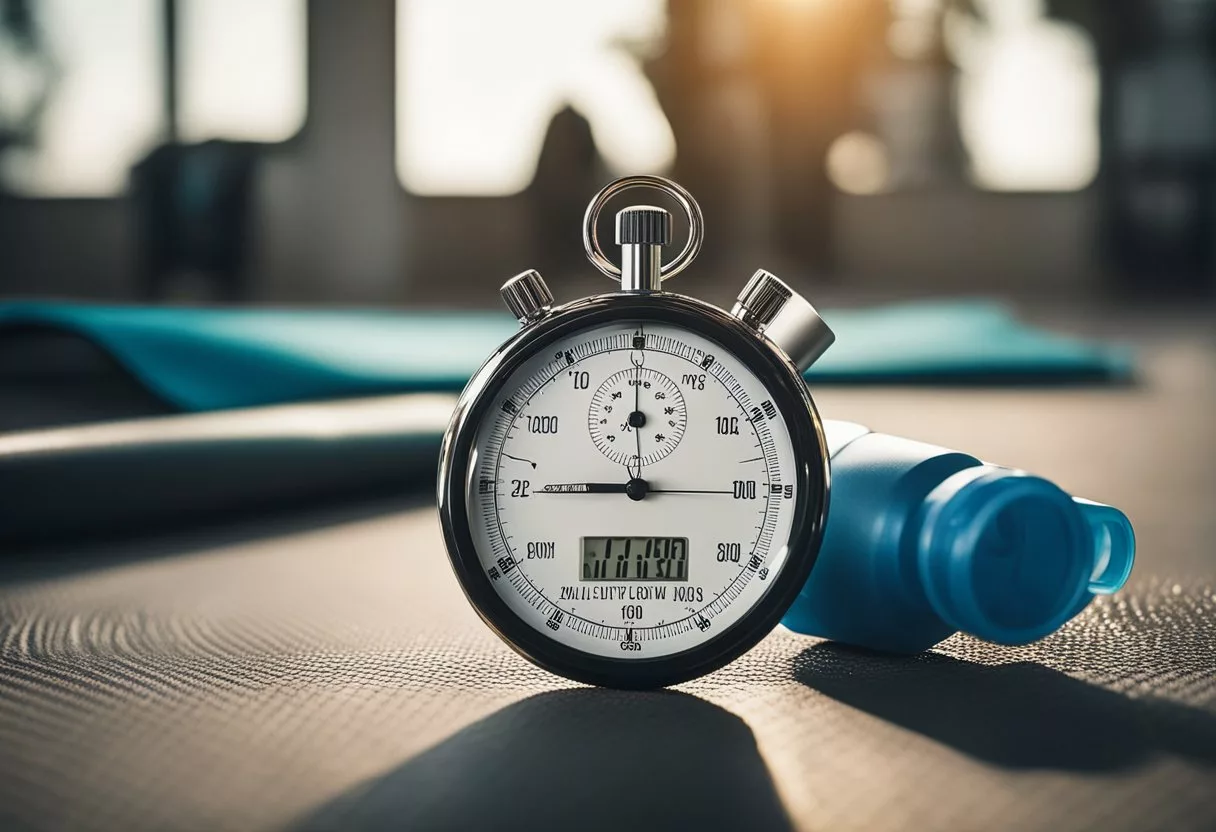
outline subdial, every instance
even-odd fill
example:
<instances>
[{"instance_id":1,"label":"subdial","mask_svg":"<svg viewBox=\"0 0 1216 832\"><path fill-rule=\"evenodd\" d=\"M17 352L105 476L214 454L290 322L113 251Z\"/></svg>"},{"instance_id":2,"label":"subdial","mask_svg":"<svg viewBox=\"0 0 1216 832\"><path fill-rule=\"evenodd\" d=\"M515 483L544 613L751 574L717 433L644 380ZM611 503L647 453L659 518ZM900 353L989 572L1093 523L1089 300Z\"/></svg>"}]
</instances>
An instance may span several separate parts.
<instances>
[{"instance_id":1,"label":"subdial","mask_svg":"<svg viewBox=\"0 0 1216 832\"><path fill-rule=\"evenodd\" d=\"M687 413L684 399L675 382L661 372L636 365L612 375L599 386L592 399L588 415L588 426L594 444L608 459L632 469L655 463L669 455L679 444L687 425Z\"/></svg>"}]
</instances>

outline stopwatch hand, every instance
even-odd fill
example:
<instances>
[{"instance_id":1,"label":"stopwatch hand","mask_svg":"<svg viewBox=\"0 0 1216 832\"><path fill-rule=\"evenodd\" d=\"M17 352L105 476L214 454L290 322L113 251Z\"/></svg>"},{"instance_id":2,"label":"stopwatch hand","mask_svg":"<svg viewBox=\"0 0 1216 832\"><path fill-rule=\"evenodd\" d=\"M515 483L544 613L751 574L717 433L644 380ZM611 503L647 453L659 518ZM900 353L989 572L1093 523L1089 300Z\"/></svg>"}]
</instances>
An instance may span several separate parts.
<instances>
[{"instance_id":1,"label":"stopwatch hand","mask_svg":"<svg viewBox=\"0 0 1216 832\"><path fill-rule=\"evenodd\" d=\"M733 494L733 490L708 490L686 489L672 489L650 488L648 493L663 494Z\"/></svg>"},{"instance_id":2,"label":"stopwatch hand","mask_svg":"<svg viewBox=\"0 0 1216 832\"><path fill-rule=\"evenodd\" d=\"M540 491L534 493L555 494L623 493L627 493L627 483L561 483L545 485Z\"/></svg>"},{"instance_id":3,"label":"stopwatch hand","mask_svg":"<svg viewBox=\"0 0 1216 832\"><path fill-rule=\"evenodd\" d=\"M621 493L625 494L632 500L636 501L643 500L649 492L649 484L643 479L635 477L624 483L567 483L546 485L537 493L546 494L590 494Z\"/></svg>"},{"instance_id":4,"label":"stopwatch hand","mask_svg":"<svg viewBox=\"0 0 1216 832\"><path fill-rule=\"evenodd\" d=\"M674 489L654 488L646 481L639 478L634 478L626 483L563 483L546 485L536 493L545 494L600 494L613 493L628 494L634 499L641 499L647 494L733 494L733 490Z\"/></svg>"}]
</instances>

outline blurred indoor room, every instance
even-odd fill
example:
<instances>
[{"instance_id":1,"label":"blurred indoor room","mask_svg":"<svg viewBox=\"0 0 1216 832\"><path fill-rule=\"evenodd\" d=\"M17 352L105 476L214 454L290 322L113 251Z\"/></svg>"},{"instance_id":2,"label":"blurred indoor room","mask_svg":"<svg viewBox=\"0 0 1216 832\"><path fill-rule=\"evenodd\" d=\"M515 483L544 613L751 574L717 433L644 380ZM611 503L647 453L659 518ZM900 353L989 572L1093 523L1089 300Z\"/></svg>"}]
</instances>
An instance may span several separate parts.
<instances>
[{"instance_id":1,"label":"blurred indoor room","mask_svg":"<svg viewBox=\"0 0 1216 832\"><path fill-rule=\"evenodd\" d=\"M0 0L0 829L1215 829L1216 812L1216 0ZM463 451L464 419L518 418L516 398L486 405L527 348L553 365L568 403L549 470L585 452L626 465L611 482L544 477L546 461L516 450L515 498L554 494L553 524L586 512L615 521L670 494L793 501L792 480L657 488L642 477L646 330L618 334L624 370L600 373L545 324L599 305L649 303L736 333L668 380L650 363L664 406L652 464L708 471L722 454L692 451L680 420L705 419L725 441L791 410L799 519L777 555L817 571L755 603L769 618L746 649L659 679L679 692L603 691L564 680L638 689L640 677L549 661L527 641L573 627L570 609L513 632L477 588L519 566L510 556L462 573L459 500L487 495L504 480L472 474L488 445ZM789 389L728 416L696 410L693 388L759 343ZM700 502L687 537L660 531L578 538L584 573L605 577L614 540L646 542L695 561L688 541L729 514ZM1025 490L966 519L942 492L965 470ZM723 541L708 559L769 577L742 543ZM598 433L620 397L635 401L617 435ZM622 656L660 669L623 622ZM714 645L709 618L687 606L688 631ZM572 494L625 495L596 515ZM749 447L731 465L777 458ZM667 285L663 265L697 260ZM555 414L523 433L558 434Z\"/></svg>"},{"instance_id":2,"label":"blurred indoor room","mask_svg":"<svg viewBox=\"0 0 1216 832\"><path fill-rule=\"evenodd\" d=\"M700 197L710 229L707 276L724 300L739 278L737 264L758 262L844 299L954 294L1011 296L1042 302L1211 296L1214 286L1216 90L1212 7L1201 0L635 0L608 3L363 0L350 6L302 1L5 0L0 34L0 292L9 297L457 306L493 304L481 289L521 262L574 279L585 273L572 224L588 194L609 178L628 173L667 173Z\"/></svg>"}]
</instances>

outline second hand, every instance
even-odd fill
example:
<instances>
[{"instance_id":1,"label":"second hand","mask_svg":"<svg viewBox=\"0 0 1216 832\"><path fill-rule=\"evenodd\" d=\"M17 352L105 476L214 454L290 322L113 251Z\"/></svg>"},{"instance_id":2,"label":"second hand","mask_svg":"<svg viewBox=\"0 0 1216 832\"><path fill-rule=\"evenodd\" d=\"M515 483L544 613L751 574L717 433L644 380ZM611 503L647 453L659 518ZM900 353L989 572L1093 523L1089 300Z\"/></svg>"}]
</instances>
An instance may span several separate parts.
<instances>
[{"instance_id":1,"label":"second hand","mask_svg":"<svg viewBox=\"0 0 1216 832\"><path fill-rule=\"evenodd\" d=\"M730 490L706 490L684 489L649 489L649 493L664 494L733 494L734 492Z\"/></svg>"},{"instance_id":2,"label":"second hand","mask_svg":"<svg viewBox=\"0 0 1216 832\"><path fill-rule=\"evenodd\" d=\"M646 493L671 494L734 494L732 490L673 489L651 488L647 482L635 477L626 483L590 482L547 484L534 493L539 494L586 494L629 493L631 489L636 492Z\"/></svg>"}]
</instances>

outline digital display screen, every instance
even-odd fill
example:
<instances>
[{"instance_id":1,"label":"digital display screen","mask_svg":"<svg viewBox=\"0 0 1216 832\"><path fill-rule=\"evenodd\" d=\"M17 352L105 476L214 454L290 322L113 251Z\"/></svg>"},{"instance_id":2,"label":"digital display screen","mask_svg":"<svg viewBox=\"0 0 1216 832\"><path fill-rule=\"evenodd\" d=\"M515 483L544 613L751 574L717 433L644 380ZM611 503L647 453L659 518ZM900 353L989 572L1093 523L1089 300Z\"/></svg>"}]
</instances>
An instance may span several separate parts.
<instances>
[{"instance_id":1,"label":"digital display screen","mask_svg":"<svg viewBox=\"0 0 1216 832\"><path fill-rule=\"evenodd\" d=\"M688 539L680 537L583 537L580 581L684 581L688 579L687 563Z\"/></svg>"}]
</instances>

